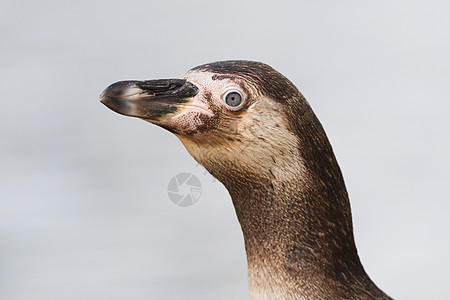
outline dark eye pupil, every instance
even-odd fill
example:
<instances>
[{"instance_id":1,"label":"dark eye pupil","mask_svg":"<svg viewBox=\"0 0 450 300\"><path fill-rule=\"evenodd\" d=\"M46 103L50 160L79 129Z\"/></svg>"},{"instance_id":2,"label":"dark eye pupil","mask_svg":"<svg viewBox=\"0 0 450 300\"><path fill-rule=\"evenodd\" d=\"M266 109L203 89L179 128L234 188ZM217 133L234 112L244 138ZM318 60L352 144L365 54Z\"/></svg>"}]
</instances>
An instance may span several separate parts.
<instances>
[{"instance_id":1,"label":"dark eye pupil","mask_svg":"<svg viewBox=\"0 0 450 300\"><path fill-rule=\"evenodd\" d=\"M225 100L226 104L232 107L236 107L240 105L242 101L242 96L237 92L231 92L226 95Z\"/></svg>"}]
</instances>

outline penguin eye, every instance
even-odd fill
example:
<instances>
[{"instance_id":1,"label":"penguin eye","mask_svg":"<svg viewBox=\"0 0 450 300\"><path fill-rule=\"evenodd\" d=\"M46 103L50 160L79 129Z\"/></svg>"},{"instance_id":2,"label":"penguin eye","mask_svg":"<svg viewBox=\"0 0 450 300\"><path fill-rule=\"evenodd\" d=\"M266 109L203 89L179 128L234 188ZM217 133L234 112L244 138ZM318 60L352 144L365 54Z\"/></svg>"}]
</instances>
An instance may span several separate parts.
<instances>
[{"instance_id":1,"label":"penguin eye","mask_svg":"<svg viewBox=\"0 0 450 300\"><path fill-rule=\"evenodd\" d=\"M235 91L230 91L232 92L228 92L225 96L225 103L229 106L234 108L239 106L242 103L243 99L242 95L239 92Z\"/></svg>"}]
</instances>

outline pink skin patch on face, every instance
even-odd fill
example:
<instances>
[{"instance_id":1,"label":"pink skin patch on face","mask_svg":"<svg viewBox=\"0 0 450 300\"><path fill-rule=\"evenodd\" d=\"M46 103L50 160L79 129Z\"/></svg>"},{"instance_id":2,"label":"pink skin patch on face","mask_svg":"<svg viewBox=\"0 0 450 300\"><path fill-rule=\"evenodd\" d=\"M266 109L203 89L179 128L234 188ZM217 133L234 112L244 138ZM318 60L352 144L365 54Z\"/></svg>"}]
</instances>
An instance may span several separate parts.
<instances>
[{"instance_id":1,"label":"pink skin patch on face","mask_svg":"<svg viewBox=\"0 0 450 300\"><path fill-rule=\"evenodd\" d=\"M174 114L157 121L150 121L171 131L179 134L188 135L202 134L209 129L218 124L217 120L220 114L220 111L230 109L225 106L223 99L224 95L231 91L238 91L245 97L246 94L238 83L230 78L224 77L219 80L216 74L208 72L188 72L181 78L187 80L198 87L198 94L188 103L187 103Z\"/></svg>"}]
</instances>

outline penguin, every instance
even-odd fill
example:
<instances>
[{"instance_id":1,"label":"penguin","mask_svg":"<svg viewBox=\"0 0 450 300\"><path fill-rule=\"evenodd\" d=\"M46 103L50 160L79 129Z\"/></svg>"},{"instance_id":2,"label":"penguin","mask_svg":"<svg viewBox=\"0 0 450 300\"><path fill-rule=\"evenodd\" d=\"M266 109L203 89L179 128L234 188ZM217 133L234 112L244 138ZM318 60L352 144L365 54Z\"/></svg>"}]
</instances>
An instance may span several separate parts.
<instances>
[{"instance_id":1,"label":"penguin","mask_svg":"<svg viewBox=\"0 0 450 300\"><path fill-rule=\"evenodd\" d=\"M114 83L104 90L100 97L102 103L119 114L139 118L162 127L176 135L191 155L228 189L243 233L247 257L250 294L252 300L267 299L392 299L376 286L365 271L358 255L354 239L350 202L342 174L324 129L305 98L292 82L276 70L264 63L244 60L214 62L194 67L178 79L162 79L142 81L122 81Z\"/></svg>"}]
</instances>

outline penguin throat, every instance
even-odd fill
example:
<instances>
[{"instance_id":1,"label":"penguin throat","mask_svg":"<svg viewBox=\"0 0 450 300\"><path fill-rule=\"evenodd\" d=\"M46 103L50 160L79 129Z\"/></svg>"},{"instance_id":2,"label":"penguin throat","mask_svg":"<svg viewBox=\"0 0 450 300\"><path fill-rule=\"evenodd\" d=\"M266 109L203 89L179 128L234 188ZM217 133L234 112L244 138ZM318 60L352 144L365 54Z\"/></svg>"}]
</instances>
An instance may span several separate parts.
<instances>
[{"instance_id":1,"label":"penguin throat","mask_svg":"<svg viewBox=\"0 0 450 300\"><path fill-rule=\"evenodd\" d=\"M375 292L379 291L366 274L359 260L354 241L350 207L346 190L341 176L325 178L320 178L312 171L299 169L296 176L290 176L291 180L278 181L274 179L265 181L249 179L246 184L238 185L225 184L231 195L244 236L248 265L250 290L253 299L289 299L343 297L352 297L365 287L371 287Z\"/></svg>"}]
</instances>

